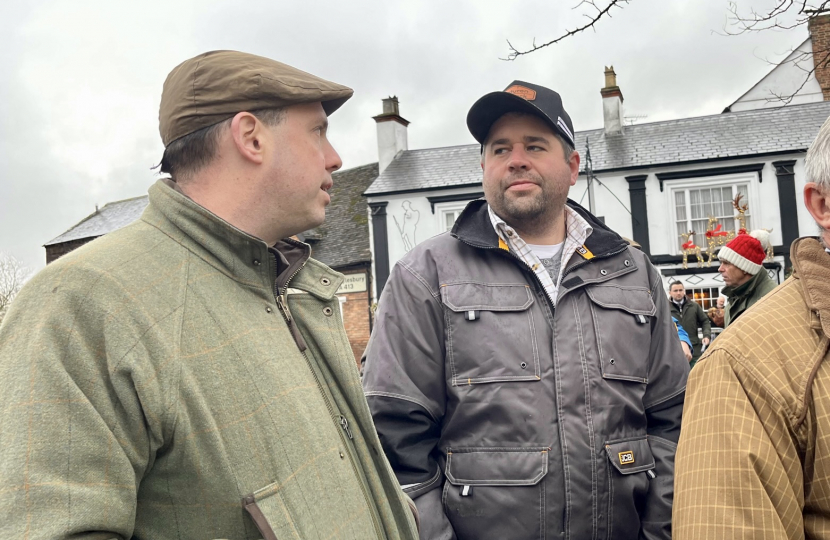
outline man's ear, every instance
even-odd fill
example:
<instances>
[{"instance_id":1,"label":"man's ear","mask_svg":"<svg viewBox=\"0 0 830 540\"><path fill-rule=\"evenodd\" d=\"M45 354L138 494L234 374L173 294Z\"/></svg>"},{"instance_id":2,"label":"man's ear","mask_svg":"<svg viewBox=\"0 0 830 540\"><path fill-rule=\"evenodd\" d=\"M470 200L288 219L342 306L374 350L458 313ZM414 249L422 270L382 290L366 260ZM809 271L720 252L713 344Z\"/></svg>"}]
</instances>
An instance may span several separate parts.
<instances>
[{"instance_id":1,"label":"man's ear","mask_svg":"<svg viewBox=\"0 0 830 540\"><path fill-rule=\"evenodd\" d=\"M820 186L813 182L807 182L804 188L804 202L805 206L816 222L820 227L826 230L830 230L830 193L826 192L830 190L822 190Z\"/></svg>"},{"instance_id":2,"label":"man's ear","mask_svg":"<svg viewBox=\"0 0 830 540\"><path fill-rule=\"evenodd\" d=\"M242 159L258 164L263 163L263 143L262 138L265 134L264 124L250 112L240 112L235 115L231 122L230 130L234 146Z\"/></svg>"},{"instance_id":3,"label":"man's ear","mask_svg":"<svg viewBox=\"0 0 830 540\"><path fill-rule=\"evenodd\" d=\"M580 155L577 151L573 151L568 159L568 163L570 170L571 175L570 182L571 186L575 185L579 174L580 159Z\"/></svg>"}]
</instances>

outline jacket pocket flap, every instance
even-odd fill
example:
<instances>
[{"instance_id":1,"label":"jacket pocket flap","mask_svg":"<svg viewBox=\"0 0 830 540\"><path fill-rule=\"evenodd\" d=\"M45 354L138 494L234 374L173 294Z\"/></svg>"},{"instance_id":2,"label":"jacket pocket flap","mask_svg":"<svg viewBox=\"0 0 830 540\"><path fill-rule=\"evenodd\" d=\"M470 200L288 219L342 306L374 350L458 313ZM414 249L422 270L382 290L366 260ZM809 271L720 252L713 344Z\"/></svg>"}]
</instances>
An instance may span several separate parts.
<instances>
[{"instance_id":1,"label":"jacket pocket flap","mask_svg":"<svg viewBox=\"0 0 830 540\"><path fill-rule=\"evenodd\" d=\"M534 300L529 286L525 284L490 284L465 282L461 283L441 284L441 290L442 300L445 305L455 312L459 312L479 310L490 311L523 311L529 308Z\"/></svg>"},{"instance_id":2,"label":"jacket pocket flap","mask_svg":"<svg viewBox=\"0 0 830 540\"><path fill-rule=\"evenodd\" d=\"M586 288L586 292L592 301L603 308L622 310L632 314L638 315L653 316L656 312L656 307L648 290L644 288L634 287L624 287L609 285L594 285Z\"/></svg>"},{"instance_id":3,"label":"jacket pocket flap","mask_svg":"<svg viewBox=\"0 0 830 540\"><path fill-rule=\"evenodd\" d=\"M449 450L447 456L446 477L453 485L490 486L530 486L538 484L548 471L548 448L527 448L505 449L501 448L497 450L473 449Z\"/></svg>"},{"instance_id":4,"label":"jacket pocket flap","mask_svg":"<svg viewBox=\"0 0 830 540\"><path fill-rule=\"evenodd\" d=\"M642 437L606 442L605 447L609 460L620 473L625 474L630 474L644 471L655 468L655 464L648 440L647 436Z\"/></svg>"}]
</instances>

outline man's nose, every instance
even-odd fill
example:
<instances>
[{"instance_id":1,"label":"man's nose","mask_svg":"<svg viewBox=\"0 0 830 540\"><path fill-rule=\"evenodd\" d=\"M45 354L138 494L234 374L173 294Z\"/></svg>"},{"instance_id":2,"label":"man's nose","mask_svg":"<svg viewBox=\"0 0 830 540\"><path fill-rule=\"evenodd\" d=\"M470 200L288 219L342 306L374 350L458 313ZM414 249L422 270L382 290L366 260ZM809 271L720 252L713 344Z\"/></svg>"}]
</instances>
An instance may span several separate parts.
<instances>
[{"instance_id":1,"label":"man's nose","mask_svg":"<svg viewBox=\"0 0 830 540\"><path fill-rule=\"evenodd\" d=\"M527 152L522 145L515 145L511 151L510 160L508 164L510 170L527 170L530 166Z\"/></svg>"},{"instance_id":2,"label":"man's nose","mask_svg":"<svg viewBox=\"0 0 830 540\"><path fill-rule=\"evenodd\" d=\"M342 167L342 161L339 155L328 140L326 140L326 148L325 152L326 170L330 173L334 172L338 170Z\"/></svg>"}]
</instances>

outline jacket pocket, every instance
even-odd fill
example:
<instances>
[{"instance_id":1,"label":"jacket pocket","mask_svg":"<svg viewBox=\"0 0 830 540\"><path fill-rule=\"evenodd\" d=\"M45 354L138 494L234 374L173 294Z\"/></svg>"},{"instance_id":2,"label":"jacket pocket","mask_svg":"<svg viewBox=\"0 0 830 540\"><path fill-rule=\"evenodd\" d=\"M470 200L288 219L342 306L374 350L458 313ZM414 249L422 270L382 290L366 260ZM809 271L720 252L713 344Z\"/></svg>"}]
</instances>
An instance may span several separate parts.
<instances>
[{"instance_id":1,"label":"jacket pocket","mask_svg":"<svg viewBox=\"0 0 830 540\"><path fill-rule=\"evenodd\" d=\"M651 321L657 310L649 290L643 287L627 287L611 285L593 285L586 288L586 293L590 299L599 359L603 378L634 381L648 383L649 352L651 341Z\"/></svg>"},{"instance_id":2,"label":"jacket pocket","mask_svg":"<svg viewBox=\"0 0 830 540\"><path fill-rule=\"evenodd\" d=\"M258 491L243 498L243 507L252 519L264 540L278 540L276 535L266 513L269 509L267 503L264 510L260 504L263 490Z\"/></svg>"},{"instance_id":3,"label":"jacket pocket","mask_svg":"<svg viewBox=\"0 0 830 540\"><path fill-rule=\"evenodd\" d=\"M445 310L445 323L447 331L446 352L451 371L452 386L509 381L540 381L539 351L532 307L534 299L530 286L523 284L488 284L472 282L445 284L441 285L441 295Z\"/></svg>"},{"instance_id":4,"label":"jacket pocket","mask_svg":"<svg viewBox=\"0 0 830 540\"><path fill-rule=\"evenodd\" d=\"M649 444L647 435L605 442L605 447L609 462L608 469L609 495L608 502L609 538L635 538L639 535L640 522L649 488L650 478L655 468L655 462Z\"/></svg>"},{"instance_id":5,"label":"jacket pocket","mask_svg":"<svg viewBox=\"0 0 830 540\"><path fill-rule=\"evenodd\" d=\"M274 482L242 498L242 506L256 526L263 540L297 540L322 537L328 538L355 539L375 538L381 533L376 529L370 509L364 505L359 485L345 476L334 474L326 467L317 469L310 465L287 481ZM305 470L316 478L321 477L325 479L312 485L304 480ZM344 463L339 463L341 470L350 467ZM319 458L318 463L326 459Z\"/></svg>"},{"instance_id":6,"label":"jacket pocket","mask_svg":"<svg viewBox=\"0 0 830 540\"><path fill-rule=\"evenodd\" d=\"M448 449L445 473L446 479L443 492L443 503L446 514L459 538L492 539L519 538L525 539L544 538L545 493L543 480L548 471L548 448L460 448Z\"/></svg>"}]
</instances>

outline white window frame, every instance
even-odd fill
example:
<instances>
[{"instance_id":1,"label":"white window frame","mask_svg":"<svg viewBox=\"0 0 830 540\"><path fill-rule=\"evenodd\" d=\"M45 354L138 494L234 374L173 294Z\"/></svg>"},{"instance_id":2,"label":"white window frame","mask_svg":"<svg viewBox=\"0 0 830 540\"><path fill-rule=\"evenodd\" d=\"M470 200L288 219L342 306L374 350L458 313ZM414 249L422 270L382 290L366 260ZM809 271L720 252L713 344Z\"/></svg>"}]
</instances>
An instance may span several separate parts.
<instances>
[{"instance_id":1,"label":"white window frame","mask_svg":"<svg viewBox=\"0 0 830 540\"><path fill-rule=\"evenodd\" d=\"M340 311L341 319L343 322L345 328L345 321L343 311L343 305L347 300L347 298L343 295L336 295L338 302Z\"/></svg>"},{"instance_id":2,"label":"white window frame","mask_svg":"<svg viewBox=\"0 0 830 540\"><path fill-rule=\"evenodd\" d=\"M681 256L683 251L678 241L680 233L677 226L677 219L675 211L675 193L679 191L730 186L741 184L747 184L747 198L745 202L749 204L749 213L753 224L763 223L763 217L761 213L761 207L758 199L757 173L742 173L713 177L703 177L676 182L666 183L666 207L669 213L668 218L672 224L668 229L671 234L669 245L673 247L673 254ZM695 244L703 250L706 248L705 231L696 231L694 239ZM690 197L686 196L687 211L689 212Z\"/></svg>"},{"instance_id":3,"label":"white window frame","mask_svg":"<svg viewBox=\"0 0 830 540\"><path fill-rule=\"evenodd\" d=\"M437 217L439 234L451 229L446 229L446 218L447 214L454 213L460 214L469 203L471 200L464 200L462 201L455 201L435 204L435 216Z\"/></svg>"},{"instance_id":4,"label":"white window frame","mask_svg":"<svg viewBox=\"0 0 830 540\"><path fill-rule=\"evenodd\" d=\"M718 298L720 294L720 286L690 286L686 288L687 300L691 291L692 295L692 299L702 307L706 311L710 308L716 306ZM704 289L708 289L711 295L713 290L716 293L708 299L695 299L693 295L695 291L703 291ZM703 305L706 301L710 304L708 307Z\"/></svg>"}]
</instances>

